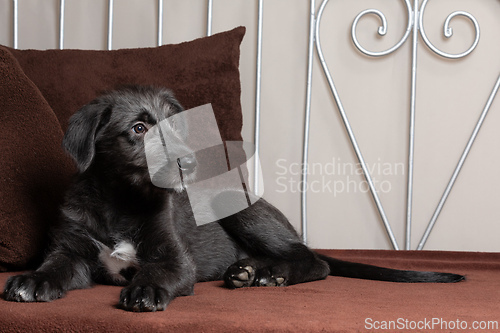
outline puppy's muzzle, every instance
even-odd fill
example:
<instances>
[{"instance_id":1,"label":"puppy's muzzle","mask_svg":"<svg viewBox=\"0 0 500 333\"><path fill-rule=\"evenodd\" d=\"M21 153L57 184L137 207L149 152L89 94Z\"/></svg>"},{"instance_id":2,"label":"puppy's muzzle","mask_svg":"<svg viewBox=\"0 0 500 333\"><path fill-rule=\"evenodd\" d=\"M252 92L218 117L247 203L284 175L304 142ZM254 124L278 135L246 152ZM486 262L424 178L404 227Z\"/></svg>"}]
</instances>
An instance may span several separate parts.
<instances>
[{"instance_id":1,"label":"puppy's muzzle","mask_svg":"<svg viewBox=\"0 0 500 333\"><path fill-rule=\"evenodd\" d=\"M177 159L177 164L180 170L186 175L193 173L196 168L197 164L196 158L192 155L187 155L185 156Z\"/></svg>"}]
</instances>

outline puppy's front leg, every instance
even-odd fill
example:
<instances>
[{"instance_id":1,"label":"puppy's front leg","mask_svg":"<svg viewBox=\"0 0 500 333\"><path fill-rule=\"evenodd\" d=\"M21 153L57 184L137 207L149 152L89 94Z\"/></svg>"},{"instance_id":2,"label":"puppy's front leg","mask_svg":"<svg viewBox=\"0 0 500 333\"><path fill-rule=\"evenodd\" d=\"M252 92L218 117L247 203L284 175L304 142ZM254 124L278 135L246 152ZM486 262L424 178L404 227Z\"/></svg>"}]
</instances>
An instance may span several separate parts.
<instances>
[{"instance_id":1,"label":"puppy's front leg","mask_svg":"<svg viewBox=\"0 0 500 333\"><path fill-rule=\"evenodd\" d=\"M182 296L192 295L196 277L194 262L188 253L183 251L175 253L170 252L169 255L153 262L142 263L140 269L134 277L130 285L124 288L121 292L118 306L123 309L130 311L141 312L148 312L161 311L165 310L167 306L175 297Z\"/></svg>"}]
</instances>

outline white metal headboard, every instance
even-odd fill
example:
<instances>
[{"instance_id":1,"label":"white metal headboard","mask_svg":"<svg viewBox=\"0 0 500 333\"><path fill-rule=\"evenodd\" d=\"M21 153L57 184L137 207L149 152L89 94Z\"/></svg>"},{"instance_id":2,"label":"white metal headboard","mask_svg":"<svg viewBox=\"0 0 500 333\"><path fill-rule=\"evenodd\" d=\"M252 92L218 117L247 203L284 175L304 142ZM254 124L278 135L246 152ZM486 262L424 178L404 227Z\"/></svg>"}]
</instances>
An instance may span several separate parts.
<instances>
[{"instance_id":1,"label":"white metal headboard","mask_svg":"<svg viewBox=\"0 0 500 333\"><path fill-rule=\"evenodd\" d=\"M424 0L420 6L419 0L414 0L412 5L409 0L404 0L407 10L408 22L406 30L400 41L392 47L384 51L375 52L365 49L357 39L357 28L359 20L369 14L378 16L382 24L377 31L380 36L384 36L387 31L387 19L381 11L374 9L368 9L363 11L356 16L352 24L351 35L352 40L357 49L364 54L371 57L381 57L391 54L400 48L412 34L412 51L411 84L409 138L408 158L407 207L405 249L411 250L413 180L415 133L415 120L417 87L418 41L420 34L426 46L439 56L450 59L458 59L468 56L477 46L480 39L480 30L479 23L472 14L464 11L455 11L447 17L444 24L443 33L447 39L453 36L453 31L450 25L451 20L458 16L466 17L474 24L475 36L473 43L466 51L456 54L447 53L434 46L425 33L425 28L423 21L425 10L429 0ZM311 17L309 55L310 66L308 74L310 78L313 59L312 49L313 40L316 45L316 49L325 75L353 148L361 166L372 196L393 248L399 250L399 246L391 227L357 141L322 51L320 36L321 18L329 0L324 0L316 13L315 1L311 0ZM500 87L500 74L497 80L453 173L416 249L422 250L454 185L487 114ZM302 218L304 223L303 227L306 231L307 203L307 190L308 142L309 131L311 80L309 78L307 92L306 119L304 143L303 165Z\"/></svg>"},{"instance_id":2,"label":"white metal headboard","mask_svg":"<svg viewBox=\"0 0 500 333\"><path fill-rule=\"evenodd\" d=\"M415 133L415 122L417 87L418 41L420 36L427 47L440 57L451 59L463 58L473 52L480 40L480 30L479 23L473 15L465 11L455 11L448 16L444 24L444 34L448 39L454 34L450 24L455 17L460 16L470 20L475 30L475 36L472 45L464 52L457 54L444 53L430 41L426 34L423 21L425 10L429 0L425 0L420 4L419 0L414 0L413 4L408 0L404 0L407 14L407 27L401 39L392 47L384 51L373 52L365 49L357 37L357 30L359 21L369 15L375 15L382 22L377 34L384 36L387 31L387 19L381 11L374 9L368 9L361 12L354 18L351 31L352 42L361 53L369 57L384 57L396 51L412 37L411 86L409 108L410 116L408 146L408 161L406 215L406 233L404 249L412 249L411 243L413 196L413 178ZM310 0L310 11L303 14L309 16L309 34L305 108L304 119L301 202L301 225L303 241L307 243L308 231L307 210L309 149L311 105L313 84L312 76L315 59L315 49L331 92L357 158L361 166L374 202L393 249L400 248L385 212L360 148L323 53L320 36L322 17L329 0L323 0L318 8L315 0ZM417 247L419 250L423 248L451 191L497 93L500 85L500 75L495 84L472 133L430 221ZM258 0L258 5L255 86L255 118L254 139L257 155L260 151L261 119L262 65L263 0ZM113 38L114 0L108 0L107 47L110 51L113 47ZM59 0L59 48L63 49L65 40L65 0ZM19 44L19 0L13 0L13 45L16 49ZM157 45L163 45L163 0L157 0ZM213 0L206 0L206 35L212 35L213 7ZM258 159L255 159L254 187L258 192Z\"/></svg>"}]
</instances>

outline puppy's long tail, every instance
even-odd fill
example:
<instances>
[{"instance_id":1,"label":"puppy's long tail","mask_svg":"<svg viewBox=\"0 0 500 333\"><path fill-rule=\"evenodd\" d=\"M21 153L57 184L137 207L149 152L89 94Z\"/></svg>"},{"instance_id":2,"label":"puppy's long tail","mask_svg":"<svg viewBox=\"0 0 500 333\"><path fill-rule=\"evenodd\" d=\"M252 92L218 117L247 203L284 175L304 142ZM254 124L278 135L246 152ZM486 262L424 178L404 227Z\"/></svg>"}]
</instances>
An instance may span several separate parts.
<instances>
[{"instance_id":1,"label":"puppy's long tail","mask_svg":"<svg viewBox=\"0 0 500 333\"><path fill-rule=\"evenodd\" d=\"M415 283L453 283L465 280L465 276L451 273L402 270L393 269L364 264L345 261L318 254L319 258L327 262L330 268L330 275L354 278L373 280L394 282Z\"/></svg>"}]
</instances>

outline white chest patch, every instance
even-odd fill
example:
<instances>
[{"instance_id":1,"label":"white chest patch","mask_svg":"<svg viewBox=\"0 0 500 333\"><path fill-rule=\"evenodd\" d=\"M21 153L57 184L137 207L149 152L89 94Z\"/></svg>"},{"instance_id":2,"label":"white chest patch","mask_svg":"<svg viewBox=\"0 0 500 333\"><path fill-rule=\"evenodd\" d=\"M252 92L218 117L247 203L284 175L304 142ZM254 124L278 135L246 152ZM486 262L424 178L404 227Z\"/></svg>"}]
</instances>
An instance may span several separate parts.
<instances>
[{"instance_id":1,"label":"white chest patch","mask_svg":"<svg viewBox=\"0 0 500 333\"><path fill-rule=\"evenodd\" d=\"M133 244L127 241L122 241L117 243L113 249L103 245L99 254L99 259L106 269L112 278L119 282L126 282L126 279L119 273L124 269L126 269L132 266L138 266L138 261L136 255L137 252Z\"/></svg>"}]
</instances>

